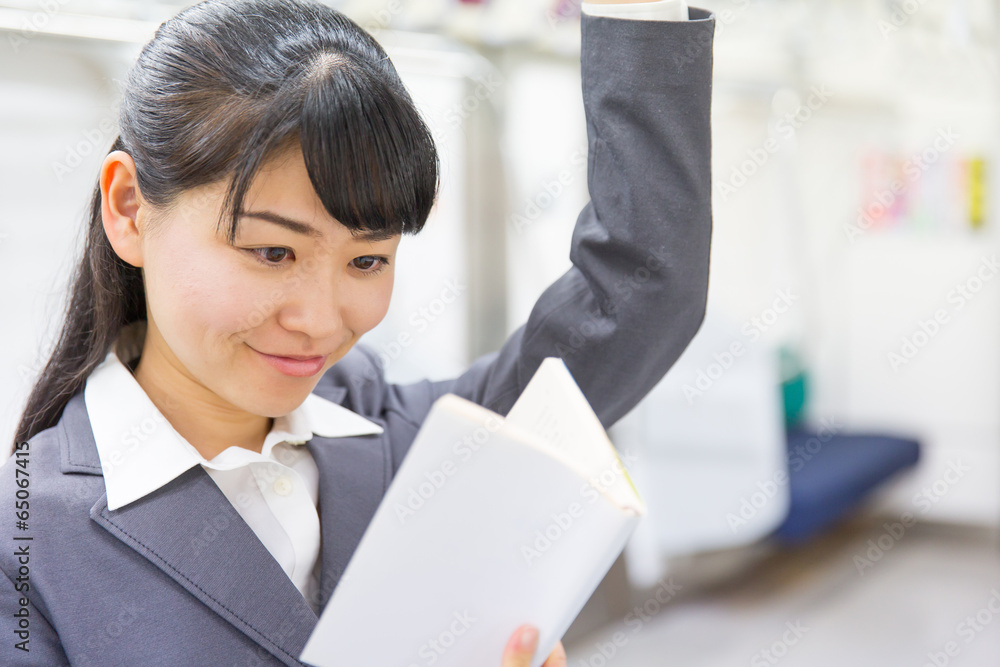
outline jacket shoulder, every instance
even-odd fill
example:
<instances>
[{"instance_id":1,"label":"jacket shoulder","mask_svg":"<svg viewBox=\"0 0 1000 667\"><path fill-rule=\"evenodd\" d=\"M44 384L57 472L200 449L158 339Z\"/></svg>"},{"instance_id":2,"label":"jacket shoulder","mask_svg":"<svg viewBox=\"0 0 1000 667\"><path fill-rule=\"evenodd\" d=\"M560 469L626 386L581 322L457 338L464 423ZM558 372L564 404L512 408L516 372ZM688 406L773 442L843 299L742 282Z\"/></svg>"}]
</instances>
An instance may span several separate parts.
<instances>
[{"instance_id":1,"label":"jacket shoulder","mask_svg":"<svg viewBox=\"0 0 1000 667\"><path fill-rule=\"evenodd\" d=\"M392 430L393 424L401 421L407 424L405 441L421 425L435 398L452 386L447 382L434 383L427 379L403 384L392 383L387 380L383 362L379 354L368 345L357 343L347 354L324 374L317 386L315 392L339 402L346 407L368 418L379 418L386 421Z\"/></svg>"},{"instance_id":2,"label":"jacket shoulder","mask_svg":"<svg viewBox=\"0 0 1000 667\"><path fill-rule=\"evenodd\" d=\"M367 345L358 342L322 376L313 392L340 403L365 417L379 416L382 412L385 387L384 367L377 353Z\"/></svg>"},{"instance_id":3,"label":"jacket shoulder","mask_svg":"<svg viewBox=\"0 0 1000 667\"><path fill-rule=\"evenodd\" d=\"M79 474L72 472L63 473L64 466L73 471L72 461L63 462L71 450L66 440L74 436L66 428L62 419L58 424L40 432L20 445L0 467L0 506L8 508L6 517L0 518L0 540L9 540L18 535L42 535L55 529L71 516L89 517L90 508L104 491L104 480L102 474ZM82 515L78 512L78 508L84 508Z\"/></svg>"},{"instance_id":4,"label":"jacket shoulder","mask_svg":"<svg viewBox=\"0 0 1000 667\"><path fill-rule=\"evenodd\" d=\"M16 496L45 492L53 486L51 482L57 475L61 475L62 440L65 436L62 422L38 433L24 442L19 443L0 468L0 492L3 500L10 500ZM16 493L18 489L26 489L19 494Z\"/></svg>"}]
</instances>

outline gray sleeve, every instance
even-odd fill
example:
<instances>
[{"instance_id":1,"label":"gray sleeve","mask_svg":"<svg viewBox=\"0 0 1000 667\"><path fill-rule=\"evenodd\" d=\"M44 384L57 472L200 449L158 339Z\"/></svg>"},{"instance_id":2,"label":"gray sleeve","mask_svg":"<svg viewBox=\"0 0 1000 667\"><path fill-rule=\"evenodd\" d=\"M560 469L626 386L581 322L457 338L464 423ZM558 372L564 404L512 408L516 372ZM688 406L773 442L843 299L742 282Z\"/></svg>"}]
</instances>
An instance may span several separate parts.
<instances>
[{"instance_id":1,"label":"gray sleeve","mask_svg":"<svg viewBox=\"0 0 1000 667\"><path fill-rule=\"evenodd\" d=\"M690 21L654 21L582 16L581 72L588 141L587 182L591 199L576 219L569 255L573 266L545 290L534 305L526 322L512 333L499 350L480 357L458 378L386 386L386 404L420 422L435 399L447 392L457 394L505 416L545 356L562 357L606 429L626 414L655 386L682 353L701 325L706 307L711 229L710 114L715 16L707 11L690 7Z\"/></svg>"}]
</instances>

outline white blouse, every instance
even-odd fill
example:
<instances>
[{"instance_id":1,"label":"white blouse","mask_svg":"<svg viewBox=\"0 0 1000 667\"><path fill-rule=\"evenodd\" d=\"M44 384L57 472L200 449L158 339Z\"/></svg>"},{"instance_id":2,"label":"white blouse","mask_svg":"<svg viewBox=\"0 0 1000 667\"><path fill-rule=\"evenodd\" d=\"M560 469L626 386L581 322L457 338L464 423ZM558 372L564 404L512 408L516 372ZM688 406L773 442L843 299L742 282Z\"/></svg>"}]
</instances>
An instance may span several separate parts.
<instances>
[{"instance_id":1,"label":"white blouse","mask_svg":"<svg viewBox=\"0 0 1000 667\"><path fill-rule=\"evenodd\" d=\"M233 444L208 461L162 416L126 365L140 356L146 323L136 322L125 328L104 360L85 381L84 397L104 475L109 511L117 509L151 493L194 466L200 463L310 604L316 611L320 561L320 525L318 513L318 469L307 448L300 446L315 436L340 437L383 432L381 427L345 407L311 393L300 406L287 415L275 419L259 453ZM215 529L207 526L206 535L197 539L213 539Z\"/></svg>"}]
</instances>

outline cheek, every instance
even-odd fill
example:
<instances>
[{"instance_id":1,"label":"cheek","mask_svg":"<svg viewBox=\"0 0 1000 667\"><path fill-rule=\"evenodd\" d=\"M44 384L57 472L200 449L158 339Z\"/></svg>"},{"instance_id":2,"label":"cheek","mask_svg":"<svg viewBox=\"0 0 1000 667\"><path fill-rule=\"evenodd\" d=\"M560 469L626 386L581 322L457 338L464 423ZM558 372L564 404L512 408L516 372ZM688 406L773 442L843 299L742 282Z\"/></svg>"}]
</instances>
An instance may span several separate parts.
<instances>
[{"instance_id":1,"label":"cheek","mask_svg":"<svg viewBox=\"0 0 1000 667\"><path fill-rule=\"evenodd\" d=\"M255 303L260 301L252 284L248 284L245 273L227 254L213 248L200 248L187 245L181 247L164 247L158 255L161 259L155 270L155 293L152 301L160 306L153 314L161 329L172 332L179 339L195 339L194 343L208 342L253 327L248 314L253 312Z\"/></svg>"},{"instance_id":2,"label":"cheek","mask_svg":"<svg viewBox=\"0 0 1000 667\"><path fill-rule=\"evenodd\" d=\"M345 310L345 323L359 336L378 325L384 318L389 307L393 288L392 274L377 281L367 289L363 289L358 291Z\"/></svg>"}]
</instances>

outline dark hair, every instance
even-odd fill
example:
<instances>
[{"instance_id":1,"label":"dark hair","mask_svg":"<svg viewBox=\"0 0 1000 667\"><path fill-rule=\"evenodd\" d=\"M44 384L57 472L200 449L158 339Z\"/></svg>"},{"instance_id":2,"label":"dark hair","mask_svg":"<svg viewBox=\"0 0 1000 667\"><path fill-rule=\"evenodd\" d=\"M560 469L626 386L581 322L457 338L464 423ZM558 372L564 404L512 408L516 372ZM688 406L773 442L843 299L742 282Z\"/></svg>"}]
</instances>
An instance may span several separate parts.
<instances>
[{"instance_id":1,"label":"dark hair","mask_svg":"<svg viewBox=\"0 0 1000 667\"><path fill-rule=\"evenodd\" d=\"M440 165L431 135L383 48L360 26L333 8L311 0L208 0L188 8L161 25L128 72L119 110L119 135L110 149L126 151L135 162L139 189L144 199L157 208L167 209L181 191L230 178L218 225L229 224L228 241L234 242L244 197L257 170L271 157L299 145L314 189L328 213L355 233L375 230L393 234L415 234L423 228L437 194ZM15 445L56 424L70 398L82 389L91 371L102 362L124 325L147 318L142 270L121 260L110 245L102 225L102 195L98 181L90 204L89 226L83 255L75 270L63 324L52 354L32 389L15 434Z\"/></svg>"}]
</instances>

